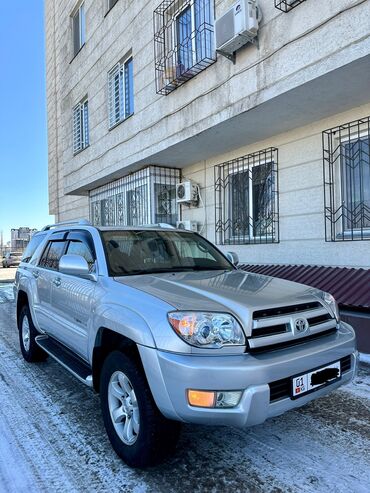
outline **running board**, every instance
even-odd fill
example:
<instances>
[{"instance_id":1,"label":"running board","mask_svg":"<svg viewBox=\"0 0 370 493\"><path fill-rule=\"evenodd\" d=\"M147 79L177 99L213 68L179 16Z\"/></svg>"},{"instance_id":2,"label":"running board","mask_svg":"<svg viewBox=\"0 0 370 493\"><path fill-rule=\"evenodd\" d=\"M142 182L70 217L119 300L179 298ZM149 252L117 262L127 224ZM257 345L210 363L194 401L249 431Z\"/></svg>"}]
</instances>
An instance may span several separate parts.
<instances>
[{"instance_id":1,"label":"running board","mask_svg":"<svg viewBox=\"0 0 370 493\"><path fill-rule=\"evenodd\" d=\"M54 359L73 375L81 382L90 387L93 387L93 380L91 372L91 369L86 362L77 356L70 350L60 343L47 335L40 335L35 338L36 343L49 355Z\"/></svg>"}]
</instances>

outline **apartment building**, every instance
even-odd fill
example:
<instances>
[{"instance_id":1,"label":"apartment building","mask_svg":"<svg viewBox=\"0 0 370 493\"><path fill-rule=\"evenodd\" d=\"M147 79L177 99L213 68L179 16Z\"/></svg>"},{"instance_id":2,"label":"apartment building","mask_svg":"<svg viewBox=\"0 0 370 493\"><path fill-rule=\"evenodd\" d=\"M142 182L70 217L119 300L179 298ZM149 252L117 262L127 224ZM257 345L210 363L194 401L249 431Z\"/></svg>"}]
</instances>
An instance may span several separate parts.
<instances>
[{"instance_id":1,"label":"apartment building","mask_svg":"<svg viewBox=\"0 0 370 493\"><path fill-rule=\"evenodd\" d=\"M11 228L11 238L10 247L12 251L23 252L27 246L31 239L33 235L37 230L36 229L32 229L28 227L22 227L18 228Z\"/></svg>"},{"instance_id":2,"label":"apartment building","mask_svg":"<svg viewBox=\"0 0 370 493\"><path fill-rule=\"evenodd\" d=\"M254 2L229 0L46 0L46 26L50 213L63 220L87 217L95 224L112 225L184 222L185 226L196 229L223 249L236 251L244 264L318 265L369 269L370 262L370 0L258 0L258 34L255 38L239 36L235 41L239 48L232 56L219 48L219 39L227 36L240 9L254 9ZM219 29L216 24L233 6L232 15ZM193 200L187 202L187 186ZM370 301L360 306L370 308Z\"/></svg>"}]
</instances>

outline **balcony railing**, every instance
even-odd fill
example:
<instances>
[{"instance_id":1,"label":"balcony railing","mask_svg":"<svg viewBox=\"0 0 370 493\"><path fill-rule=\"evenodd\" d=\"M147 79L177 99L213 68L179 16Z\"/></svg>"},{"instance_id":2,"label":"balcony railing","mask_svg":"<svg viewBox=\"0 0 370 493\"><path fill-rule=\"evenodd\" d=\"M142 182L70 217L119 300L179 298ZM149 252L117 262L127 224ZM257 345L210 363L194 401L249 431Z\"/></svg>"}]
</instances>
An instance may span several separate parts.
<instances>
[{"instance_id":1,"label":"balcony railing","mask_svg":"<svg viewBox=\"0 0 370 493\"><path fill-rule=\"evenodd\" d=\"M154 12L154 34L156 85L157 93L167 95L216 61L216 56L214 44L214 0L164 0Z\"/></svg>"},{"instance_id":2,"label":"balcony railing","mask_svg":"<svg viewBox=\"0 0 370 493\"><path fill-rule=\"evenodd\" d=\"M296 7L302 3L307 0L275 0L275 7L280 10L284 12L288 12Z\"/></svg>"}]
</instances>

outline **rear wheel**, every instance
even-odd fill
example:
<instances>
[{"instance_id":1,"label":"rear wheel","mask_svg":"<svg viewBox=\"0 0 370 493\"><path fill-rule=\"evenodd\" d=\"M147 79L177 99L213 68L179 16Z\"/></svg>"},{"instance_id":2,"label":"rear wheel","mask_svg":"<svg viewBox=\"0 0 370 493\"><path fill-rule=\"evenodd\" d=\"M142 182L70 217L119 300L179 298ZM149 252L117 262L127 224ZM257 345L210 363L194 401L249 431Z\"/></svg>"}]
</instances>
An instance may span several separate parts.
<instances>
[{"instance_id":1,"label":"rear wheel","mask_svg":"<svg viewBox=\"0 0 370 493\"><path fill-rule=\"evenodd\" d=\"M179 436L180 424L165 418L158 409L154 401L142 369L133 359L118 351L114 351L106 359L102 369L100 387L101 405L104 423L108 436L115 451L129 466L143 468L163 461L175 448Z\"/></svg>"},{"instance_id":2,"label":"rear wheel","mask_svg":"<svg viewBox=\"0 0 370 493\"><path fill-rule=\"evenodd\" d=\"M35 340L36 336L39 335L33 323L29 307L28 305L24 305L21 310L20 314L18 318L18 325L20 345L21 351L24 358L27 362L36 362L43 361L47 358L47 354L38 346Z\"/></svg>"}]
</instances>

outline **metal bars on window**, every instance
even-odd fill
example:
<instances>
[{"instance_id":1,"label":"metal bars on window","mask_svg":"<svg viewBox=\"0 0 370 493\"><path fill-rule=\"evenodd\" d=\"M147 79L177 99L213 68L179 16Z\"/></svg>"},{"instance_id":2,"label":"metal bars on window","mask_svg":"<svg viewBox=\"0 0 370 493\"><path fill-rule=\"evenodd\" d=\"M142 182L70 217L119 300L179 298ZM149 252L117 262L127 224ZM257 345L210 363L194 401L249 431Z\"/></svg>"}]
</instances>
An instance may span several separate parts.
<instances>
[{"instance_id":1,"label":"metal bars on window","mask_svg":"<svg viewBox=\"0 0 370 493\"><path fill-rule=\"evenodd\" d=\"M255 244L279 242L278 178L278 150L274 148L269 148L227 162L215 167L215 221L216 243L221 244Z\"/></svg>"},{"instance_id":2,"label":"metal bars on window","mask_svg":"<svg viewBox=\"0 0 370 493\"><path fill-rule=\"evenodd\" d=\"M325 227L326 241L341 241L370 239L370 116L327 130L323 132L324 197L325 203Z\"/></svg>"},{"instance_id":3,"label":"metal bars on window","mask_svg":"<svg viewBox=\"0 0 370 493\"><path fill-rule=\"evenodd\" d=\"M214 44L214 0L164 0L154 12L154 34L156 85L157 93L167 95L216 61L216 56Z\"/></svg>"},{"instance_id":4,"label":"metal bars on window","mask_svg":"<svg viewBox=\"0 0 370 493\"><path fill-rule=\"evenodd\" d=\"M275 7L280 10L284 12L288 12L296 7L302 3L306 1L307 0L275 0Z\"/></svg>"},{"instance_id":5,"label":"metal bars on window","mask_svg":"<svg viewBox=\"0 0 370 493\"><path fill-rule=\"evenodd\" d=\"M89 129L88 106L88 100L84 99L73 108L73 153L75 154L86 148L89 144Z\"/></svg>"},{"instance_id":6,"label":"metal bars on window","mask_svg":"<svg viewBox=\"0 0 370 493\"><path fill-rule=\"evenodd\" d=\"M131 56L130 58L123 62L119 62L108 74L108 86L109 122L109 127L111 128L126 118L133 114L134 110L133 81L133 60Z\"/></svg>"},{"instance_id":7,"label":"metal bars on window","mask_svg":"<svg viewBox=\"0 0 370 493\"><path fill-rule=\"evenodd\" d=\"M165 223L175 225L178 218L178 206L176 202L176 184L180 182L180 169L150 166L145 168L90 192L90 211L92 223L96 225L111 226L135 226L148 224Z\"/></svg>"}]
</instances>

